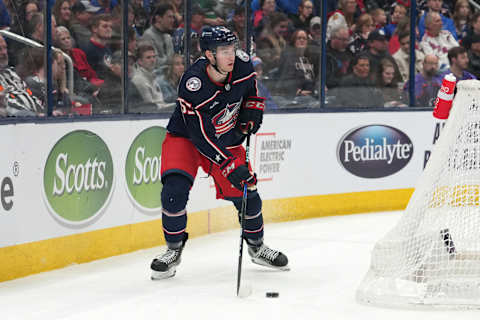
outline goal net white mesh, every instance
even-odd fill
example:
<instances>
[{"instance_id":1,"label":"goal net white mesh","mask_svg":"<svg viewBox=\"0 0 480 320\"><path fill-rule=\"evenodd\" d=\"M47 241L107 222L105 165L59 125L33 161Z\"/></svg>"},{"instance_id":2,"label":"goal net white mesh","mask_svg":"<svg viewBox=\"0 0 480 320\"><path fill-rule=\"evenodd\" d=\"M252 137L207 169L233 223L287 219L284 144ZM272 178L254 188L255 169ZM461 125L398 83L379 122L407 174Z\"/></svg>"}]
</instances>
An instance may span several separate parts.
<instances>
[{"instance_id":1,"label":"goal net white mesh","mask_svg":"<svg viewBox=\"0 0 480 320\"><path fill-rule=\"evenodd\" d=\"M474 80L459 81L451 113L406 209L397 225L384 238L377 242L372 252L371 265L357 292L357 300L361 302L387 306L426 306L452 308L480 308L480 81Z\"/></svg>"}]
</instances>

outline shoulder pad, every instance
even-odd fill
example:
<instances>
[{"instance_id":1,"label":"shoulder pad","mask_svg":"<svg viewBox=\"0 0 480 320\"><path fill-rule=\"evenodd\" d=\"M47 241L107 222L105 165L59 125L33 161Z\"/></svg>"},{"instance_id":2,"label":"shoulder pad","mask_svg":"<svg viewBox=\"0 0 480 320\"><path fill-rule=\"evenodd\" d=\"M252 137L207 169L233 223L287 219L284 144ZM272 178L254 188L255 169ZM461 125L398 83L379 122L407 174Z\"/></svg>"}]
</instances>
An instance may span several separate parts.
<instances>
[{"instance_id":1,"label":"shoulder pad","mask_svg":"<svg viewBox=\"0 0 480 320\"><path fill-rule=\"evenodd\" d=\"M241 60L244 62L248 62L250 59L249 55L244 51L240 49L237 49L236 52L236 56Z\"/></svg>"}]
</instances>

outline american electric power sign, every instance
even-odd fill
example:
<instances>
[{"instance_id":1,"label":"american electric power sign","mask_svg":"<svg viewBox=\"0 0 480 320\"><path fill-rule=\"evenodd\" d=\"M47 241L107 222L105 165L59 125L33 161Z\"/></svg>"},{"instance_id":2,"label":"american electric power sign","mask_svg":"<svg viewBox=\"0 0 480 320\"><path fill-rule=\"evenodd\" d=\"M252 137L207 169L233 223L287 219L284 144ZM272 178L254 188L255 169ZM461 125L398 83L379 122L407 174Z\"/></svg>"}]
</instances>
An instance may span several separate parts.
<instances>
[{"instance_id":1,"label":"american electric power sign","mask_svg":"<svg viewBox=\"0 0 480 320\"><path fill-rule=\"evenodd\" d=\"M412 142L408 136L403 132L391 126L381 125L376 124L355 128L346 133L340 140L337 147L337 158L339 162L347 171L356 176L364 178L380 178L389 176L401 170L408 164L412 157L414 149Z\"/></svg>"},{"instance_id":2,"label":"american electric power sign","mask_svg":"<svg viewBox=\"0 0 480 320\"><path fill-rule=\"evenodd\" d=\"M44 199L50 213L56 221L67 227L74 228L81 228L96 222L104 212L114 191L114 163L110 150L104 141L95 133L85 130L77 130L67 134L58 140L50 152L45 164L43 178L43 189ZM125 160L125 184L129 198L136 207L146 214L161 214L161 207L160 196L162 188L160 172L161 164L161 148L165 135L166 129L155 126L146 129L136 136L130 147Z\"/></svg>"}]
</instances>

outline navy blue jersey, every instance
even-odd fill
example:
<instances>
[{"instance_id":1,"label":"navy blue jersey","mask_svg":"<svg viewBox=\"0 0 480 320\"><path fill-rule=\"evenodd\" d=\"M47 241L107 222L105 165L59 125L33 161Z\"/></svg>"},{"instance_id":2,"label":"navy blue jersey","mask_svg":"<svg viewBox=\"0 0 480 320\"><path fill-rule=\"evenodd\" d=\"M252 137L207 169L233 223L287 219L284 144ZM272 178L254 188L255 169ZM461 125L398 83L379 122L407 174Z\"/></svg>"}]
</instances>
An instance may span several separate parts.
<instances>
[{"instance_id":1,"label":"navy blue jersey","mask_svg":"<svg viewBox=\"0 0 480 320\"><path fill-rule=\"evenodd\" d=\"M198 59L184 74L179 84L177 105L166 129L172 134L189 138L199 151L201 153L215 163L219 165L231 155L227 148L242 144L245 138L235 127L240 109L246 101L260 99L257 87L256 75L248 55L241 50L237 50L233 71L228 74L225 84L214 82L209 76L207 70L208 61L205 57Z\"/></svg>"}]
</instances>

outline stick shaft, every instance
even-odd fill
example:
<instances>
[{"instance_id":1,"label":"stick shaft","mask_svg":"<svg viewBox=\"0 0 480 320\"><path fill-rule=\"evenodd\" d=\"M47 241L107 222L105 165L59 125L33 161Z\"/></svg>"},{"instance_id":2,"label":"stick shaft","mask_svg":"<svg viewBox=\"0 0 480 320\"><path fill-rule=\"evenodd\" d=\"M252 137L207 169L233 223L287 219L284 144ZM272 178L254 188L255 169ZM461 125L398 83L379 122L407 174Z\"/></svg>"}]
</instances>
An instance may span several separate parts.
<instances>
[{"instance_id":1,"label":"stick shaft","mask_svg":"<svg viewBox=\"0 0 480 320\"><path fill-rule=\"evenodd\" d=\"M247 183L244 183L243 187L243 191L241 211L241 228L240 239L239 256L238 260L237 279L237 297L239 294L240 287L241 281L242 264L243 252L243 236L245 225L245 218L247 206ZM248 169L249 163L250 141L250 134L248 134L246 141L246 157L245 161Z\"/></svg>"}]
</instances>

